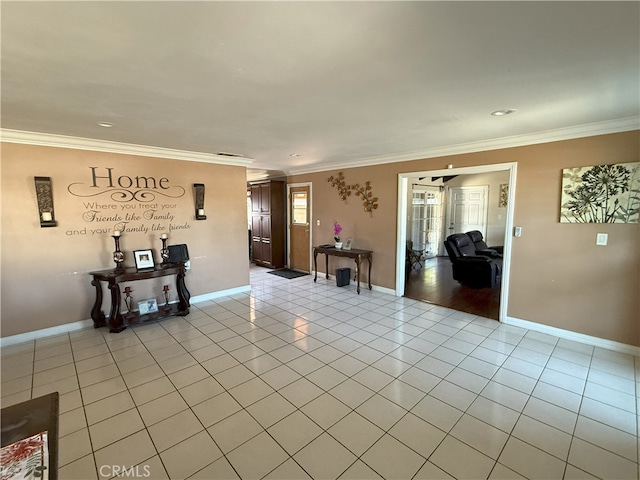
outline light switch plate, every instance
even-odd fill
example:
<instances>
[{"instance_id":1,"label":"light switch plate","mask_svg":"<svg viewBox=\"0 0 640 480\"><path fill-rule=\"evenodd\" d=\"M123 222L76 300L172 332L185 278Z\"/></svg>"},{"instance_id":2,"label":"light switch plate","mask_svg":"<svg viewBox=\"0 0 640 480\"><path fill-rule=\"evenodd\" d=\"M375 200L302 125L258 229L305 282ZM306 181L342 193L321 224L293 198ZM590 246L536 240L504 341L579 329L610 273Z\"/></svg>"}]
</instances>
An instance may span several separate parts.
<instances>
[{"instance_id":1,"label":"light switch plate","mask_svg":"<svg viewBox=\"0 0 640 480\"><path fill-rule=\"evenodd\" d=\"M597 233L596 241L596 245L606 246L608 242L608 234L606 233Z\"/></svg>"},{"instance_id":2,"label":"light switch plate","mask_svg":"<svg viewBox=\"0 0 640 480\"><path fill-rule=\"evenodd\" d=\"M514 228L514 236L517 237L521 237L522 233L522 227L517 226L515 227Z\"/></svg>"}]
</instances>

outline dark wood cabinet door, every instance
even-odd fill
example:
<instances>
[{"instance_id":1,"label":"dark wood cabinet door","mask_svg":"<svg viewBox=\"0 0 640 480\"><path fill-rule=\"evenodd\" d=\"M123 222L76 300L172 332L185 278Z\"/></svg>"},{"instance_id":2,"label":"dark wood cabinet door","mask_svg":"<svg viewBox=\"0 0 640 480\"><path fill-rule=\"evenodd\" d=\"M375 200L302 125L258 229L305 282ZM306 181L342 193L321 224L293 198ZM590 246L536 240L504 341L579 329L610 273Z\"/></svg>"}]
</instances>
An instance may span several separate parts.
<instances>
[{"instance_id":1,"label":"dark wood cabinet door","mask_svg":"<svg viewBox=\"0 0 640 480\"><path fill-rule=\"evenodd\" d=\"M253 215L251 220L252 222L252 237L255 237L254 238L263 236L262 231L262 221L261 223L262 217L259 215Z\"/></svg>"},{"instance_id":2,"label":"dark wood cabinet door","mask_svg":"<svg viewBox=\"0 0 640 480\"><path fill-rule=\"evenodd\" d=\"M273 267L272 256L272 247L271 242L269 238L262 238L261 247L261 254L263 263L268 266Z\"/></svg>"},{"instance_id":3,"label":"dark wood cabinet door","mask_svg":"<svg viewBox=\"0 0 640 480\"><path fill-rule=\"evenodd\" d=\"M260 199L261 197L260 213L267 214L271 213L271 184L262 184L260 187Z\"/></svg>"},{"instance_id":4,"label":"dark wood cabinet door","mask_svg":"<svg viewBox=\"0 0 640 480\"><path fill-rule=\"evenodd\" d=\"M262 262L264 257L263 258L263 253L262 242L260 237L252 237L252 258L254 262Z\"/></svg>"},{"instance_id":5,"label":"dark wood cabinet door","mask_svg":"<svg viewBox=\"0 0 640 480\"><path fill-rule=\"evenodd\" d=\"M248 184L251 195L251 218L252 230L251 239L253 260L256 264L272 268L281 268L285 266L286 240L285 222L286 216L285 193L285 182L269 180Z\"/></svg>"},{"instance_id":6,"label":"dark wood cabinet door","mask_svg":"<svg viewBox=\"0 0 640 480\"><path fill-rule=\"evenodd\" d=\"M259 185L253 185L250 187L251 199L251 207L252 213L260 213L261 209L261 189Z\"/></svg>"},{"instance_id":7,"label":"dark wood cabinet door","mask_svg":"<svg viewBox=\"0 0 640 480\"><path fill-rule=\"evenodd\" d=\"M261 231L260 235L264 240L264 238L271 239L271 230L272 224L270 216L266 215L262 215L260 218Z\"/></svg>"}]
</instances>

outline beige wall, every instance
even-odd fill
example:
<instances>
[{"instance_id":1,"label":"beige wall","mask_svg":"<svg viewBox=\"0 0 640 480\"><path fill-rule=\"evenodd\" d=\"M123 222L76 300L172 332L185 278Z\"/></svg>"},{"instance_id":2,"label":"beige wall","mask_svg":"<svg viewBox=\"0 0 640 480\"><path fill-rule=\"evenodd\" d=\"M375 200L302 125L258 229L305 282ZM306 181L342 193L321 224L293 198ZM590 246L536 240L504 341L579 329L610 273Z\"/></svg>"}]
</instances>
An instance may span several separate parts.
<instances>
[{"instance_id":1,"label":"beige wall","mask_svg":"<svg viewBox=\"0 0 640 480\"><path fill-rule=\"evenodd\" d=\"M633 345L640 345L640 226L636 224L594 225L558 223L562 168L612 163L636 162L640 160L640 132L636 131L544 144L343 170L347 183L371 181L374 195L379 197L380 208L371 214L363 212L360 200L351 196L347 202L341 201L325 178L341 170L288 177L290 183L313 182L313 245L331 242L333 218L337 220L346 228L342 235L352 237L355 247L374 250L373 284L395 289L395 266L397 211L397 174L444 169L450 164L459 167L514 162L518 163L514 224L523 227L523 236L513 240L508 316ZM594 245L597 232L609 233L609 246L601 247ZM331 258L330 269L353 264L347 260ZM324 271L323 263L317 269Z\"/></svg>"},{"instance_id":2,"label":"beige wall","mask_svg":"<svg viewBox=\"0 0 640 480\"><path fill-rule=\"evenodd\" d=\"M348 183L371 181L373 194L379 197L379 208L370 214L363 211L360 199L352 196L344 203L325 179L335 171L288 177L289 183L313 182L313 245L332 242L332 220L338 220L344 228L342 238L352 237L354 247L374 250L372 284L395 289L397 186L397 174L444 169L449 164L459 167L510 162L518 162L514 225L523 226L523 237L513 239L508 316L634 345L640 345L640 228L638 224L588 225L558 223L562 168L640 161L640 132L636 131L560 142L343 170ZM113 242L108 233L91 234L91 224L83 220L86 199L75 197L66 190L71 183L88 183L91 168L113 168L113 175L168 177L171 185L181 185L187 192L174 202L175 225L188 224L189 228L170 232L170 244L188 243L193 265L186 282L193 296L249 284L246 245L246 191L245 168L56 148L2 144L2 274L1 333L3 337L89 318L94 293L87 272L112 267ZM39 228L33 176L52 176L58 228ZM133 265L131 253L134 249L153 248L157 258L160 245L158 232L124 233L122 245L127 254L127 265ZM194 221L192 183L206 183L207 221ZM157 295L158 285L136 286L138 295ZM609 233L609 246L594 246L597 232ZM331 259L330 268L354 265L346 259ZM166 229L167 221L160 221L162 230ZM86 229L87 235L72 234Z\"/></svg>"},{"instance_id":3,"label":"beige wall","mask_svg":"<svg viewBox=\"0 0 640 480\"><path fill-rule=\"evenodd\" d=\"M160 233L169 233L168 245L186 243L191 257L191 268L186 277L187 286L193 296L249 285L246 222L246 168L202 163L66 149L1 143L2 200L1 333L3 337L88 319L95 295L88 271L113 268L112 253L115 245L110 235L120 221L114 219L104 222L90 221L92 211L97 210L104 216L119 215L123 222L127 213L137 215L126 225L121 242L126 266L134 266L133 250L153 249L156 262L160 262ZM167 178L161 185L170 188L152 190L155 199L120 201L108 191L109 179L99 178L94 181L91 167L95 167L96 177L107 176L111 167L111 180L115 187L120 176L124 185L137 176ZM39 226L33 176L50 176L52 180L57 227L43 228ZM177 299L173 281L163 278L133 283L134 299L161 298L162 284L170 283L172 301ZM195 221L193 183L205 183L206 221ZM157 207L157 215L167 217L148 221L143 215L152 204ZM116 209L97 208L89 202Z\"/></svg>"}]
</instances>

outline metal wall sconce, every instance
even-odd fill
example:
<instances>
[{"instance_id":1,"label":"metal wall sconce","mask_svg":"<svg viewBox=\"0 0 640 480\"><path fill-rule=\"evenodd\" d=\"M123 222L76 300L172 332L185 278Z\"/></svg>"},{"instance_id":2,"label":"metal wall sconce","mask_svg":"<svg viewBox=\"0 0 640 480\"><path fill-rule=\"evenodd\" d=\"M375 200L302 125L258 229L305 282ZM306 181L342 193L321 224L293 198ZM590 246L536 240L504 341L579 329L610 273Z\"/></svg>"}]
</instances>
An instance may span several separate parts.
<instances>
[{"instance_id":1,"label":"metal wall sconce","mask_svg":"<svg viewBox=\"0 0 640 480\"><path fill-rule=\"evenodd\" d=\"M205 209L204 211L204 206L205 184L195 183L193 184L195 191L195 220L206 220Z\"/></svg>"},{"instance_id":2,"label":"metal wall sconce","mask_svg":"<svg viewBox=\"0 0 640 480\"><path fill-rule=\"evenodd\" d=\"M55 219L51 181L51 177L43 177L35 176L34 178L36 195L38 204L40 227L53 227L57 226L57 222Z\"/></svg>"}]
</instances>

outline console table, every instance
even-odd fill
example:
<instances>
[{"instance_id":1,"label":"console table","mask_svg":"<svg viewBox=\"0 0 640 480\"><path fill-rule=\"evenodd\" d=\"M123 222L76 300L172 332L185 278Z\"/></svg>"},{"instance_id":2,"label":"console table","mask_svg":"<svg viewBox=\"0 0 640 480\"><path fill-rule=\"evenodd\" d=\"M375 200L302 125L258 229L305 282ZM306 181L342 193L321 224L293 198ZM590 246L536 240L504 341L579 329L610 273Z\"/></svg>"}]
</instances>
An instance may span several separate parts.
<instances>
[{"instance_id":1,"label":"console table","mask_svg":"<svg viewBox=\"0 0 640 480\"><path fill-rule=\"evenodd\" d=\"M361 263L364 258L368 261L368 286L370 290L372 289L371 282L372 254L371 250L352 249L348 250L336 249L334 246L326 247L319 246L314 248L314 265L315 273L314 282L316 282L318 273L317 266L317 255L321 253L325 254L326 266L325 265L326 277L329 280L329 269L328 271L329 256L346 257L354 259L356 264L357 290L357 293L360 294L360 279Z\"/></svg>"},{"instance_id":2,"label":"console table","mask_svg":"<svg viewBox=\"0 0 640 480\"><path fill-rule=\"evenodd\" d=\"M184 316L189 314L189 305L190 293L186 287L184 278L186 273L184 261L170 264L158 265L154 269L144 270L139 270L135 268L127 268L96 271L88 273L94 278L91 282L96 291L96 299L91 314L95 329L107 325L107 319L101 309L103 298L101 282L106 282L111 293L111 310L108 319L108 324L112 333L117 333L125 329L127 324L138 323L171 316ZM137 312L128 312L123 316L120 310L122 298L119 285L120 283L161 277L175 275L176 279L176 288L178 295L178 303L173 303L166 306L158 306L158 311L142 315Z\"/></svg>"}]
</instances>

